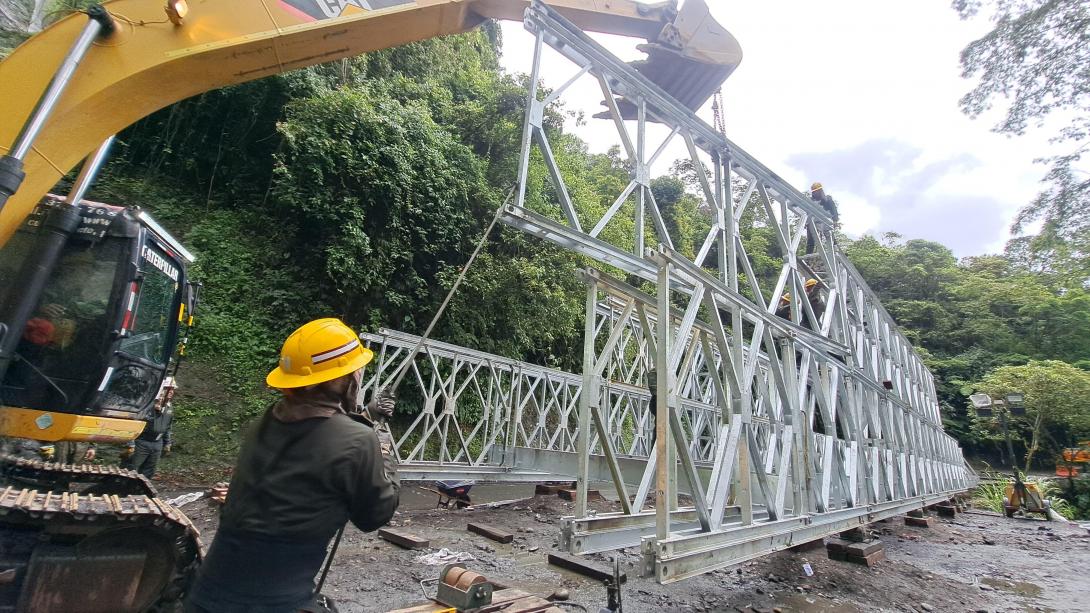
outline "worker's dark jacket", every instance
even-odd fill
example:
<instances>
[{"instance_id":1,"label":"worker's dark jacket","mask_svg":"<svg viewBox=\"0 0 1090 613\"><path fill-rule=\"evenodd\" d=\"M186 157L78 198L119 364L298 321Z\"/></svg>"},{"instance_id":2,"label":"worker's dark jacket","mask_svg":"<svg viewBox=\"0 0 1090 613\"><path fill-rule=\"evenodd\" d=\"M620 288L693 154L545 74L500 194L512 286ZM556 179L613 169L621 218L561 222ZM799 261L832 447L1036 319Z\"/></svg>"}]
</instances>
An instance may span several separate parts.
<instances>
[{"instance_id":1,"label":"worker's dark jacket","mask_svg":"<svg viewBox=\"0 0 1090 613\"><path fill-rule=\"evenodd\" d=\"M820 205L830 217L835 224L839 221L838 206L831 196L825 194L819 201Z\"/></svg>"},{"instance_id":2,"label":"worker's dark jacket","mask_svg":"<svg viewBox=\"0 0 1090 613\"><path fill-rule=\"evenodd\" d=\"M229 613L240 611L268 613L293 612L309 600L333 534L349 520L361 530L374 531L391 519L398 505L399 485L393 460L383 455L374 429L340 411L312 411L316 416L298 419L317 407L290 406L293 401L285 399L265 413L243 444L217 532L187 602L187 610ZM283 421L278 417L286 414L295 421Z\"/></svg>"}]
</instances>

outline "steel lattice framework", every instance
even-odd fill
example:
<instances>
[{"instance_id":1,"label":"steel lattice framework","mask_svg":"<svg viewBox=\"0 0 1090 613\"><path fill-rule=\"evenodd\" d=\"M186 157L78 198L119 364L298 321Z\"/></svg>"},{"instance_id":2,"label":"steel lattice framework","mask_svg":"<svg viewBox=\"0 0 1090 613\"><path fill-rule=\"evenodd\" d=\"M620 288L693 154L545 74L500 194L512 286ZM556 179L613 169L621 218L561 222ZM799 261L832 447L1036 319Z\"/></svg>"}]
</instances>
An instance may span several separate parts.
<instances>
[{"instance_id":1,"label":"steel lattice framework","mask_svg":"<svg viewBox=\"0 0 1090 613\"><path fill-rule=\"evenodd\" d=\"M836 247L832 221L821 208L543 4L537 2L526 12L525 26L536 38L520 165L518 201L503 211L503 222L599 261L603 268L579 271L587 289L583 369L581 377L430 341L411 367L423 398L423 411L397 442L403 469L411 477L459 475L522 481L576 475L579 489L575 515L564 520L562 542L575 554L641 545L648 572L662 582L674 581L946 499L976 483L955 440L943 432L933 377L860 275ZM631 170L630 182L597 219L586 219L587 206L575 207L544 127L546 112L579 79L596 79ZM708 236L690 258L678 252L651 189L651 169L676 138L684 143L697 176L704 208L714 218ZM551 178L561 220L528 209L526 195L535 147ZM367 340L381 347L377 371L367 388L381 387L417 339L385 331ZM546 44L574 64L572 78L542 99L537 80ZM761 276L743 240L757 226L770 232L778 248L778 271ZM611 481L623 510L605 514L588 513L586 492L592 481ZM651 123L666 126L666 140L651 148L648 136ZM635 125L622 115L622 99L636 108ZM631 235L616 232L622 218ZM638 279L653 295L631 285Z\"/></svg>"}]
</instances>

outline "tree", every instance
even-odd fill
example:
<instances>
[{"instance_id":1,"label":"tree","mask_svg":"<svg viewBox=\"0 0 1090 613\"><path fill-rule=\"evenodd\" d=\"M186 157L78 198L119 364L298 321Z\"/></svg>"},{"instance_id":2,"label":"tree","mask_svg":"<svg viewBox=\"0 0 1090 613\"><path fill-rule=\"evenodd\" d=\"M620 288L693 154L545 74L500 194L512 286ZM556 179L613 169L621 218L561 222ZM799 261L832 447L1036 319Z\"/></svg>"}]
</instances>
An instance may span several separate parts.
<instances>
[{"instance_id":1,"label":"tree","mask_svg":"<svg viewBox=\"0 0 1090 613\"><path fill-rule=\"evenodd\" d=\"M999 368L986 375L976 388L996 398L1003 398L1008 394L1017 392L1024 394L1026 413L1024 426L1029 430L1030 440L1026 446L1024 472L1031 470L1034 455L1040 450L1044 437L1055 443L1068 440L1090 432L1090 374L1065 362L1054 360L1042 361L1032 361L1022 366L1008 366Z\"/></svg>"},{"instance_id":2,"label":"tree","mask_svg":"<svg viewBox=\"0 0 1090 613\"><path fill-rule=\"evenodd\" d=\"M1083 0L954 0L953 6L964 20L975 16L988 5L995 27L983 37L971 43L961 52L961 63L964 78L979 78L976 87L960 100L962 111L975 118L992 108L1001 97L1006 103L1006 117L993 129L999 133L1022 135L1031 125L1040 129L1049 118L1063 125L1054 131L1052 142L1068 147L1064 153L1037 160L1051 165L1044 179L1046 189L1020 211L1012 227L1012 232L1021 233L1031 222L1044 221L1040 233L1030 241L1030 247L1039 257L1076 262L1081 270L1080 285L1090 280L1090 176L1076 165L1090 146L1090 49L1085 34L1090 30L1090 6Z\"/></svg>"}]
</instances>

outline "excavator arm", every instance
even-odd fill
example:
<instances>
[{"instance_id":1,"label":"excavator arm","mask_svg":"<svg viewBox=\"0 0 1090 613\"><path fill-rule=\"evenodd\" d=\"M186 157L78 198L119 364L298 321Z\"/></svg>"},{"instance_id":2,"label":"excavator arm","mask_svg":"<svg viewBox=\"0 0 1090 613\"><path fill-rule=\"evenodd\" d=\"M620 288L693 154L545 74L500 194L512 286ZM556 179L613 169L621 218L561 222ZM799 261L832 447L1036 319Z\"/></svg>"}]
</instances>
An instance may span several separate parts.
<instances>
[{"instance_id":1,"label":"excavator arm","mask_svg":"<svg viewBox=\"0 0 1090 613\"><path fill-rule=\"evenodd\" d=\"M114 0L103 4L115 27L110 35L100 35L83 59L22 162L26 178L0 211L0 247L50 188L106 138L151 113L183 99L207 91L342 58L440 36L468 31L489 19L521 19L529 0L188 0L172 0L166 4L177 9L170 16L156 0ZM703 0L688 0L679 15L670 1L653 5L624 0L548 0L547 4L584 29L643 38L669 50L687 70L664 70L678 86L676 74L688 74L688 81L716 87L742 59L736 40L712 19ZM56 71L88 21L84 14L72 14L28 40L0 64L0 153L10 153Z\"/></svg>"}]
</instances>

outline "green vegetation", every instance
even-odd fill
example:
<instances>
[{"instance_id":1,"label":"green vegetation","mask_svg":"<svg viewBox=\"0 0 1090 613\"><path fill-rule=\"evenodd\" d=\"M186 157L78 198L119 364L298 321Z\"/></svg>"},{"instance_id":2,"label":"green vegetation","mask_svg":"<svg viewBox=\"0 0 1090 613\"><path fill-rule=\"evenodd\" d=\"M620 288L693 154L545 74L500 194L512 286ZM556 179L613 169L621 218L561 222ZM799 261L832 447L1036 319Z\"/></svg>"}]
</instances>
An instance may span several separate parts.
<instances>
[{"instance_id":1,"label":"green vegetation","mask_svg":"<svg viewBox=\"0 0 1090 613\"><path fill-rule=\"evenodd\" d=\"M1086 393L1090 375L1085 369L1090 351L1090 297L1084 288L1054 284L1056 278L1036 272L1026 263L1007 256L981 256L957 261L948 249L934 242L918 240L904 241L892 234L879 239L867 236L848 243L844 249L935 373L946 429L959 439L969 453L997 458L1002 465L1032 465L1033 455L1044 451L1047 460L1054 460L1060 448L1090 434L1090 425L1084 417L1090 398ZM1007 458L996 418L978 418L968 405L967 396L975 391L985 391L997 396L1017 390L1027 395L1027 414L1013 419L1011 426L1017 460Z\"/></svg>"}]
</instances>

